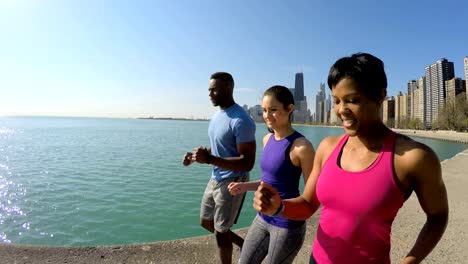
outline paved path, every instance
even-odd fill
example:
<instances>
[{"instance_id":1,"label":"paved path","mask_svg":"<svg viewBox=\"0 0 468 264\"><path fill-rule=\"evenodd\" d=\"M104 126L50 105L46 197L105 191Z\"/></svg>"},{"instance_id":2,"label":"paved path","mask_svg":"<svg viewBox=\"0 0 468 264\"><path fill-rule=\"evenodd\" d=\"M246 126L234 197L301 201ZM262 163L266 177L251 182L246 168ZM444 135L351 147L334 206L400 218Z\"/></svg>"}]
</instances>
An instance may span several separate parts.
<instances>
[{"instance_id":1,"label":"paved path","mask_svg":"<svg viewBox=\"0 0 468 264\"><path fill-rule=\"evenodd\" d=\"M110 263L115 264L160 264L195 264L218 263L217 259L215 241L213 236L202 236L193 238L162 242L119 246L77 247L55 247L0 244L0 263L33 264L73 263L86 264ZM463 264L468 263L468 149L453 158L442 162L443 176L448 190L450 209L450 216L448 228L441 242L423 263L458 263ZM392 250L392 263L397 263L409 250L413 244L425 220L425 216L419 207L416 197L412 195L398 214L393 225ZM308 263L312 243L317 226L317 216L313 216L308 222L306 240L297 258L295 263L304 264ZM235 230L244 237L247 229ZM239 251L236 247L234 254L234 261L238 258Z\"/></svg>"},{"instance_id":2,"label":"paved path","mask_svg":"<svg viewBox=\"0 0 468 264\"><path fill-rule=\"evenodd\" d=\"M442 162L442 171L448 194L450 212L449 213L449 223L446 232L437 246L431 254L426 259L424 263L457 263L464 264L468 263L468 148L463 152L458 154L450 160L446 160ZM404 256L413 244L421 227L425 221L424 215L418 204L417 198L413 194L408 200L400 211L393 225L392 254L392 259L395 260Z\"/></svg>"},{"instance_id":3,"label":"paved path","mask_svg":"<svg viewBox=\"0 0 468 264\"><path fill-rule=\"evenodd\" d=\"M404 134L410 136L429 138L434 139L454 142L468 144L468 133L466 132L446 131L444 130L434 131L416 130L404 129L391 129L402 134Z\"/></svg>"}]
</instances>

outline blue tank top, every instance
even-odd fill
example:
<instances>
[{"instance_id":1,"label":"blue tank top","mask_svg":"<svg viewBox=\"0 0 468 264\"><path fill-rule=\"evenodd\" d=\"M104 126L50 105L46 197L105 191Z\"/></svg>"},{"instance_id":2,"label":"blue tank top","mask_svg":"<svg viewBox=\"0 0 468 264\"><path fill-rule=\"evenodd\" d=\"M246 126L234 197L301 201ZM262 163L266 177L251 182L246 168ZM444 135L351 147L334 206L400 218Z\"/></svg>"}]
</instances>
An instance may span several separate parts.
<instances>
[{"instance_id":1,"label":"blue tank top","mask_svg":"<svg viewBox=\"0 0 468 264\"><path fill-rule=\"evenodd\" d=\"M276 140L273 134L270 137L264 147L261 158L261 167L262 175L261 180L273 186L279 193L281 199L285 199L298 197L300 195L299 188L300 177L302 173L301 168L296 166L291 162L289 153L291 146L295 139L304 136L296 131L284 139ZM306 221L297 221L284 218L279 216L275 217L271 217L260 213L258 214L267 222L275 226L291 229L301 226Z\"/></svg>"}]
</instances>

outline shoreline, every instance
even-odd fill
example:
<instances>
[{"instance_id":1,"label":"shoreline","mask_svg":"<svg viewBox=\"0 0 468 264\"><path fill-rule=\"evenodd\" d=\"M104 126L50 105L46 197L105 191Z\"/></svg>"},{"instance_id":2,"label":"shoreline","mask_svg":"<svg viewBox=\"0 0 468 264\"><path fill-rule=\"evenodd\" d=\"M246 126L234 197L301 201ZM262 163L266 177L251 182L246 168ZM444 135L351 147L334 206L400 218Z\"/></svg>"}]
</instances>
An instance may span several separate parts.
<instances>
[{"instance_id":1,"label":"shoreline","mask_svg":"<svg viewBox=\"0 0 468 264\"><path fill-rule=\"evenodd\" d=\"M468 144L468 133L464 132L449 131L445 130L430 131L422 130L400 129L392 129L393 131L409 136L428 138L438 140L448 141L453 142L465 144Z\"/></svg>"},{"instance_id":2,"label":"shoreline","mask_svg":"<svg viewBox=\"0 0 468 264\"><path fill-rule=\"evenodd\" d=\"M121 264L156 264L172 264L217 263L216 241L213 235L206 235L192 238L139 244L104 246L63 247L55 246L41 246L10 244L0 244L0 259L5 263L11 263L24 264L28 263L43 264L58 263L99 264L104 263ZM440 242L424 261L424 263L467 263L468 259L468 232L468 191L468 177L465 172L468 171L468 148L449 159L441 162L443 176L448 194L450 210L448 227ZM392 242L391 255L392 263L396 263L408 253L416 240L419 232L425 223L425 216L418 202L416 195L413 193L408 199L398 213L392 226ZM294 262L300 264L308 262L317 227L319 212L307 220L307 231L304 243ZM233 256L233 263L239 259L239 249L234 245ZM233 230L244 238L248 228Z\"/></svg>"},{"instance_id":3,"label":"shoreline","mask_svg":"<svg viewBox=\"0 0 468 264\"><path fill-rule=\"evenodd\" d=\"M445 130L423 130L403 129L389 128L393 131L405 135L415 137L429 138L430 139L446 141L464 144L468 144L468 132L461 132ZM335 126L317 125L301 124L293 123L293 126L313 126L318 127L339 128L343 128L340 126Z\"/></svg>"}]
</instances>

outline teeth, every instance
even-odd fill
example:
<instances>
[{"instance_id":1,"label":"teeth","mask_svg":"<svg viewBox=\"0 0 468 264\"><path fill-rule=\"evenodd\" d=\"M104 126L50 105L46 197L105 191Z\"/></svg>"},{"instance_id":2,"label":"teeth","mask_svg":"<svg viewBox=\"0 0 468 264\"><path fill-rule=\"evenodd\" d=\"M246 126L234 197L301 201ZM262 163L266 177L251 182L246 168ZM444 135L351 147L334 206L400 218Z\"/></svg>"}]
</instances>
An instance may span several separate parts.
<instances>
[{"instance_id":1,"label":"teeth","mask_svg":"<svg viewBox=\"0 0 468 264\"><path fill-rule=\"evenodd\" d=\"M354 121L352 120L343 120L342 123L343 121L343 125L349 126L353 125Z\"/></svg>"}]
</instances>

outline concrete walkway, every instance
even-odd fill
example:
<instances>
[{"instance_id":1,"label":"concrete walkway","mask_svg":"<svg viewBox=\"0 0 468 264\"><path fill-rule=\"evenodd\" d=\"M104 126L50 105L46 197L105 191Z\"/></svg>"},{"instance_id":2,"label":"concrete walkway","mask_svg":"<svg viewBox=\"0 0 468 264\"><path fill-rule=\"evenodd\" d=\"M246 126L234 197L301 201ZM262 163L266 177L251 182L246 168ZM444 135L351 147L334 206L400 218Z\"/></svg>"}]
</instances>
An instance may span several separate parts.
<instances>
[{"instance_id":1,"label":"concrete walkway","mask_svg":"<svg viewBox=\"0 0 468 264\"><path fill-rule=\"evenodd\" d=\"M432 131L421 130L401 129L391 129L399 133L404 134L410 136L421 137L454 142L468 144L468 133L464 132L448 131L444 130Z\"/></svg>"},{"instance_id":2,"label":"concrete walkway","mask_svg":"<svg viewBox=\"0 0 468 264\"><path fill-rule=\"evenodd\" d=\"M191 264L219 263L216 253L215 241L213 236L203 236L186 239L152 243L116 246L78 247L55 247L0 244L0 263L30 264L72 263L87 264L102 263L117 264L121 263L136 264L164 263ZM468 263L468 149L453 158L442 162L443 175L449 195L450 215L449 224L444 236L432 253L426 259L424 263ZM398 214L393 225L392 248L391 254L392 258L392 263L396 263L409 252L425 220L425 216L420 208L416 197L412 195ZM318 216L314 215L308 222L306 241L294 263L307 264L311 251L311 247L316 230ZM247 229L241 229L235 231L244 237ZM235 247L234 254L234 260L238 260L239 250Z\"/></svg>"}]
</instances>

